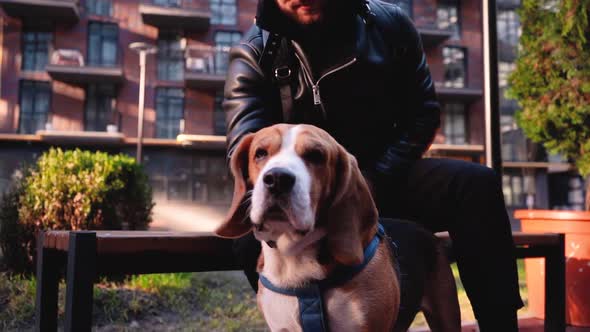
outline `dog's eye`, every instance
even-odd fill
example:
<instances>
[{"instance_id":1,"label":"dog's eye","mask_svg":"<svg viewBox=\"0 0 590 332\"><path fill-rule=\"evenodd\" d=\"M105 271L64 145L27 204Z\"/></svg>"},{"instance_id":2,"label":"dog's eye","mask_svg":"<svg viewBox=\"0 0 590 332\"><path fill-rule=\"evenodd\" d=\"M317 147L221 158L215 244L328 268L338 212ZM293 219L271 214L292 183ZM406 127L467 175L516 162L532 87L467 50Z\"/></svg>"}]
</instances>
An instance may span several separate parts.
<instances>
[{"instance_id":1,"label":"dog's eye","mask_svg":"<svg viewBox=\"0 0 590 332\"><path fill-rule=\"evenodd\" d=\"M303 156L304 159L309 162L315 164L319 164L324 162L325 160L325 156L324 152L320 149L315 148L313 149L306 150Z\"/></svg>"},{"instance_id":2,"label":"dog's eye","mask_svg":"<svg viewBox=\"0 0 590 332\"><path fill-rule=\"evenodd\" d=\"M260 148L259 148L255 151L255 155L254 157L256 161L260 161L267 157L268 155L268 154L267 150Z\"/></svg>"}]
</instances>

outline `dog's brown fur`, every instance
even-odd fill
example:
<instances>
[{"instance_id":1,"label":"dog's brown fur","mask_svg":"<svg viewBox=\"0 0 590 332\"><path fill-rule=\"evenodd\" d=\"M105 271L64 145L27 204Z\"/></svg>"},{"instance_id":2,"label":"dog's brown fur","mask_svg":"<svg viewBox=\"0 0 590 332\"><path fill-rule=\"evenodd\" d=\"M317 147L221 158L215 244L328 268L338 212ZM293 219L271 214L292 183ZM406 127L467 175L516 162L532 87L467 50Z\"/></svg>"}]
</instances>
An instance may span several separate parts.
<instances>
[{"instance_id":1,"label":"dog's brown fur","mask_svg":"<svg viewBox=\"0 0 590 332\"><path fill-rule=\"evenodd\" d=\"M361 174L355 159L326 132L313 126L299 125L294 150L304 161L312 180L310 191L312 209L316 214L315 228L322 228L327 231L324 239L313 244L300 255L304 258L282 257L280 251L269 247L263 242L263 252L259 261L259 271L265 274L265 264L272 264L273 271L279 271L274 282L283 287L295 287L308 281L289 275L294 270L287 268L292 265L304 269L308 267L297 262L315 260L311 269L318 268L320 273L327 276L337 265L354 265L362 262L364 249L371 240L377 229L378 213L366 182ZM386 242L382 241L375 256L365 269L344 285L324 292L324 303L331 331L392 331L398 312L400 301L399 283L393 264L394 260ZM294 126L276 125L244 137L231 158L230 167L235 180L234 196L228 217L216 232L220 236L236 238L248 233L252 228L248 218L248 190L252 189L266 162L280 151L284 134ZM297 322L288 322L294 312L286 312L286 308L297 309L297 301L270 291L259 284L258 304L272 330L298 330ZM445 318L432 314L433 324L442 331L455 331L451 324L445 323ZM258 149L266 150L269 156L263 160L255 156ZM431 299L425 302L434 309L438 309L440 302ZM436 285L426 289L426 294L438 295ZM449 271L442 271L439 277L443 280L448 279ZM315 153L322 157L318 161L308 156Z\"/></svg>"}]
</instances>

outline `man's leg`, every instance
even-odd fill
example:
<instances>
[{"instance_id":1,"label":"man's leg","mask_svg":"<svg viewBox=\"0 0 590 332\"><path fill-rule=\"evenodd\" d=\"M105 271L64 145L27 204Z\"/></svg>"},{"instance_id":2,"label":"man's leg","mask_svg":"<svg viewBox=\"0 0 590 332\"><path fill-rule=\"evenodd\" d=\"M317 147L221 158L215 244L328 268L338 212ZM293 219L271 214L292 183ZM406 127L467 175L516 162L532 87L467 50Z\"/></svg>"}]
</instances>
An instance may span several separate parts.
<instances>
[{"instance_id":1,"label":"man's leg","mask_svg":"<svg viewBox=\"0 0 590 332\"><path fill-rule=\"evenodd\" d=\"M391 195L378 195L378 204L382 216L399 217L417 221L433 231L448 230L453 241L453 246L462 281L472 305L482 331L517 331L516 310L522 306L518 285L518 278L514 253L514 248L509 221L506 211L499 177L491 170L478 164L446 159L424 159L416 162L405 179L391 183L392 189Z\"/></svg>"}]
</instances>

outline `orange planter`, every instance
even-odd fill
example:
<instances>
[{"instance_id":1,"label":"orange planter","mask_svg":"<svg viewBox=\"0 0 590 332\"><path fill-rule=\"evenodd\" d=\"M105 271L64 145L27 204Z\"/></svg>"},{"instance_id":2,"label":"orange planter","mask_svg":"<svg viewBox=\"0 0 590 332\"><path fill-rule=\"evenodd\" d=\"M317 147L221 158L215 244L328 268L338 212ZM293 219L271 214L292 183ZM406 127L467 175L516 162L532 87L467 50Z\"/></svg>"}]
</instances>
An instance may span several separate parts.
<instances>
[{"instance_id":1,"label":"orange planter","mask_svg":"<svg viewBox=\"0 0 590 332\"><path fill-rule=\"evenodd\" d=\"M518 210L514 212L516 218L521 220L522 230L528 233L565 233L566 269L566 322L571 325L578 326L590 326L590 212L535 210ZM544 318L544 303L545 299L544 288L544 259L527 259L525 263L529 300L529 310L535 317Z\"/></svg>"}]
</instances>

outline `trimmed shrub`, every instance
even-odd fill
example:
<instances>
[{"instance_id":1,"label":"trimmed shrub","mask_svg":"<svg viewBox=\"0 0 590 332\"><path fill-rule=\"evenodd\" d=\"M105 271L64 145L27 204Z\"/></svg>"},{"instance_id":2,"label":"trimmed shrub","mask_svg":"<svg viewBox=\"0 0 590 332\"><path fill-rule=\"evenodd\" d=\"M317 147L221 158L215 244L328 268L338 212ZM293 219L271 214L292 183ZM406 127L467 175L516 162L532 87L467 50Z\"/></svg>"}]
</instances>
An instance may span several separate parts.
<instances>
[{"instance_id":1,"label":"trimmed shrub","mask_svg":"<svg viewBox=\"0 0 590 332\"><path fill-rule=\"evenodd\" d=\"M151 212L153 207L152 194L148 179L141 166L132 158L126 155L110 155L106 153L76 150L66 151L59 149L51 149L42 155L21 182L15 185L15 189L5 196L3 203L8 214L6 218L0 218L0 246L9 247L19 257L16 261L24 259L20 256L25 253L26 268L23 270L7 260L8 267L19 272L31 271L35 248L35 235L40 230L113 230L124 229L139 230L146 229L151 221ZM15 205L17 211L18 221L14 222Z\"/></svg>"}]
</instances>

